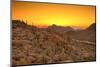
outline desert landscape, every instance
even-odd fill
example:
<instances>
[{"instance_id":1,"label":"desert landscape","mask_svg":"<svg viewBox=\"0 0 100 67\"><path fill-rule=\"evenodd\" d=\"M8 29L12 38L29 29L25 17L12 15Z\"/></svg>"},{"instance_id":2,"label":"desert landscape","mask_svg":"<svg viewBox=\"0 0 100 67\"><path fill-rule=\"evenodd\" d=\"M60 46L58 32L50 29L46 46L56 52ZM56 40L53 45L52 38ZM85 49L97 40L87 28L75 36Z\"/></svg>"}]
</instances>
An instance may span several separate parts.
<instances>
[{"instance_id":1,"label":"desert landscape","mask_svg":"<svg viewBox=\"0 0 100 67\"><path fill-rule=\"evenodd\" d=\"M96 23L91 24L89 27L83 30L84 29L73 29L72 27L68 26L64 27L62 26L58 26L55 24L52 25L47 27L48 28L39 28L35 26L31 25L29 25L25 22L20 20L12 20L12 54L13 60L12 58L13 65L27 65L34 64L32 65L39 64L44 64L59 63L76 62L93 61L97 60L96 59Z\"/></svg>"},{"instance_id":2,"label":"desert landscape","mask_svg":"<svg viewBox=\"0 0 100 67\"><path fill-rule=\"evenodd\" d=\"M69 63L82 62L87 62L96 61L96 6L92 5L67 4L55 3L51 3L33 2L26 2L20 1L22 2L16 1L14 2L12 2L12 41L12 65L13 67L20 66L32 65L51 64Z\"/></svg>"}]
</instances>

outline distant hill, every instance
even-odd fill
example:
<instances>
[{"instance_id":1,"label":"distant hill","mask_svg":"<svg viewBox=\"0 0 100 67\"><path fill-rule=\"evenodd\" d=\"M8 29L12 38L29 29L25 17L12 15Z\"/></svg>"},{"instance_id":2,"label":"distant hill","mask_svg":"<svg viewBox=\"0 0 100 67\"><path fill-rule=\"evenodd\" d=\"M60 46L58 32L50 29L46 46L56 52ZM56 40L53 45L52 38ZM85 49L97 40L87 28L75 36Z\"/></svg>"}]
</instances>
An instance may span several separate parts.
<instances>
[{"instance_id":1,"label":"distant hill","mask_svg":"<svg viewBox=\"0 0 100 67\"><path fill-rule=\"evenodd\" d=\"M96 23L94 23L90 25L86 30L96 31Z\"/></svg>"},{"instance_id":2,"label":"distant hill","mask_svg":"<svg viewBox=\"0 0 100 67\"><path fill-rule=\"evenodd\" d=\"M69 26L65 27L61 26L58 26L54 24L52 26L48 26L48 29L55 30L53 31L60 32L65 33L66 32L75 30L73 28Z\"/></svg>"},{"instance_id":3,"label":"distant hill","mask_svg":"<svg viewBox=\"0 0 100 67\"><path fill-rule=\"evenodd\" d=\"M91 24L88 28L87 28L84 30L73 31L67 32L70 33L71 36L75 39L82 40L95 42L96 40L96 23Z\"/></svg>"}]
</instances>

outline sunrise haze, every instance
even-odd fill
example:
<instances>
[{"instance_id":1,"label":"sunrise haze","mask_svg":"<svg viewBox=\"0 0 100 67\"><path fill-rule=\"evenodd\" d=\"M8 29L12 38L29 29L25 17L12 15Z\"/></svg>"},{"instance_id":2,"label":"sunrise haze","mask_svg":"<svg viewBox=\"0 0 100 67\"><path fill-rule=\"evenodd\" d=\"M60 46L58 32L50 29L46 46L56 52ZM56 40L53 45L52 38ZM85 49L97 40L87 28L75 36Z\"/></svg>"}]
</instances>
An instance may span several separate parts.
<instances>
[{"instance_id":1,"label":"sunrise haze","mask_svg":"<svg viewBox=\"0 0 100 67\"><path fill-rule=\"evenodd\" d=\"M89 26L93 23L95 23L95 6L86 6L74 5L60 4L44 3L28 2L13 2L12 5L12 19L15 20L22 20L26 22L30 25L34 25L40 27L46 27L51 25L54 24L61 26L69 26L83 28L83 29L88 27Z\"/></svg>"}]
</instances>

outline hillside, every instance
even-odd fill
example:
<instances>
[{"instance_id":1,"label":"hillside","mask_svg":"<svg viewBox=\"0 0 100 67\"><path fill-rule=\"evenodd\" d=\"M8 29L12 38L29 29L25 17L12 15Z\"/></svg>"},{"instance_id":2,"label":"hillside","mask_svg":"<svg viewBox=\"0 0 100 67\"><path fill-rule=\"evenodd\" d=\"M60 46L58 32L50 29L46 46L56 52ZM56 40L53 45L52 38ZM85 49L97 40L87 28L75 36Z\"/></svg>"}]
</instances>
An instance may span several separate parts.
<instances>
[{"instance_id":1,"label":"hillside","mask_svg":"<svg viewBox=\"0 0 100 67\"><path fill-rule=\"evenodd\" d=\"M96 23L94 23L90 25L87 29L87 30L96 31Z\"/></svg>"},{"instance_id":2,"label":"hillside","mask_svg":"<svg viewBox=\"0 0 100 67\"><path fill-rule=\"evenodd\" d=\"M91 24L88 28L87 28L84 30L72 31L67 32L67 34L70 34L72 38L79 40L88 41L92 42L96 42L96 23Z\"/></svg>"},{"instance_id":3,"label":"hillside","mask_svg":"<svg viewBox=\"0 0 100 67\"><path fill-rule=\"evenodd\" d=\"M13 32L12 41L12 47L13 51L12 49L13 61L13 65L19 65L34 64L32 65L37 64L45 64L58 63L71 62L88 61L95 61L96 59L96 46L95 42L87 41L78 40L73 37L69 34L66 33L66 28L53 26L53 27L54 28L50 27L44 29L35 27L36 26L30 26L23 22L24 21L12 20L12 34ZM70 27L70 31L72 30ZM63 31L61 30L64 29ZM68 28L67 29L68 31Z\"/></svg>"}]
</instances>

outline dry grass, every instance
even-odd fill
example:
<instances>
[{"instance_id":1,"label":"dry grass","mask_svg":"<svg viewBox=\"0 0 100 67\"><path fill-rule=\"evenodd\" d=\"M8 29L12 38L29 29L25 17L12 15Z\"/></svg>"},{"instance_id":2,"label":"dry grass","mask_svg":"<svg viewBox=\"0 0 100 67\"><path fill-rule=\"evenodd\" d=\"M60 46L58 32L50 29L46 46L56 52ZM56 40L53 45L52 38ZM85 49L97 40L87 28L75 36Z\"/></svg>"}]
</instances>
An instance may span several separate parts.
<instances>
[{"instance_id":1,"label":"dry grass","mask_svg":"<svg viewBox=\"0 0 100 67\"><path fill-rule=\"evenodd\" d=\"M86 61L92 61L96 60L96 53L95 55L96 50L95 45L90 45L82 43L80 43L74 40L67 34L67 35L62 32L58 32L57 30L57 32L52 29L40 29L35 27L29 26L26 24L21 24L20 25L21 21L13 21L16 22L13 27L13 42L12 46L13 50L13 64L18 65L36 64L40 64L57 63L69 62ZM18 22L18 26L17 24Z\"/></svg>"}]
</instances>

